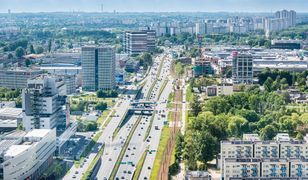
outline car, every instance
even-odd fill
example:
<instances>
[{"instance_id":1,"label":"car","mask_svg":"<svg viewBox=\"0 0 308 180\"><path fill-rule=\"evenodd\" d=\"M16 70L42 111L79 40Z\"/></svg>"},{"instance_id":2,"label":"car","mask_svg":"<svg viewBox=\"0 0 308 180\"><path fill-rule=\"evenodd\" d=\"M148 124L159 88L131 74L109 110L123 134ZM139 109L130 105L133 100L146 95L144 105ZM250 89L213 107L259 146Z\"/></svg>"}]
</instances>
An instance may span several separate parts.
<instances>
[{"instance_id":1,"label":"car","mask_svg":"<svg viewBox=\"0 0 308 180\"><path fill-rule=\"evenodd\" d=\"M151 138L151 136L148 137Z\"/></svg>"},{"instance_id":2,"label":"car","mask_svg":"<svg viewBox=\"0 0 308 180\"><path fill-rule=\"evenodd\" d=\"M125 170L122 172L125 174L128 172Z\"/></svg>"},{"instance_id":3,"label":"car","mask_svg":"<svg viewBox=\"0 0 308 180\"><path fill-rule=\"evenodd\" d=\"M136 150L136 147L133 147L134 150Z\"/></svg>"},{"instance_id":4,"label":"car","mask_svg":"<svg viewBox=\"0 0 308 180\"><path fill-rule=\"evenodd\" d=\"M76 178L76 175L73 175L72 178Z\"/></svg>"},{"instance_id":5,"label":"car","mask_svg":"<svg viewBox=\"0 0 308 180\"><path fill-rule=\"evenodd\" d=\"M140 132L138 135L139 136L141 136Z\"/></svg>"},{"instance_id":6,"label":"car","mask_svg":"<svg viewBox=\"0 0 308 180\"><path fill-rule=\"evenodd\" d=\"M128 174L132 174L132 172L130 171L128 171Z\"/></svg>"},{"instance_id":7,"label":"car","mask_svg":"<svg viewBox=\"0 0 308 180\"><path fill-rule=\"evenodd\" d=\"M144 176L144 180L147 180L149 178L145 177Z\"/></svg>"},{"instance_id":8,"label":"car","mask_svg":"<svg viewBox=\"0 0 308 180\"><path fill-rule=\"evenodd\" d=\"M148 140L147 138L147 142L150 142L149 138Z\"/></svg>"},{"instance_id":9,"label":"car","mask_svg":"<svg viewBox=\"0 0 308 180\"><path fill-rule=\"evenodd\" d=\"M129 147L128 150L131 150Z\"/></svg>"},{"instance_id":10,"label":"car","mask_svg":"<svg viewBox=\"0 0 308 180\"><path fill-rule=\"evenodd\" d=\"M75 174L79 174L79 172L77 171L75 171Z\"/></svg>"},{"instance_id":11,"label":"car","mask_svg":"<svg viewBox=\"0 0 308 180\"><path fill-rule=\"evenodd\" d=\"M125 179L123 175L121 178L121 179Z\"/></svg>"},{"instance_id":12,"label":"car","mask_svg":"<svg viewBox=\"0 0 308 180\"><path fill-rule=\"evenodd\" d=\"M112 161L111 157L110 159L109 157L109 161Z\"/></svg>"},{"instance_id":13,"label":"car","mask_svg":"<svg viewBox=\"0 0 308 180\"><path fill-rule=\"evenodd\" d=\"M128 153L126 156L127 157L129 157Z\"/></svg>"}]
</instances>

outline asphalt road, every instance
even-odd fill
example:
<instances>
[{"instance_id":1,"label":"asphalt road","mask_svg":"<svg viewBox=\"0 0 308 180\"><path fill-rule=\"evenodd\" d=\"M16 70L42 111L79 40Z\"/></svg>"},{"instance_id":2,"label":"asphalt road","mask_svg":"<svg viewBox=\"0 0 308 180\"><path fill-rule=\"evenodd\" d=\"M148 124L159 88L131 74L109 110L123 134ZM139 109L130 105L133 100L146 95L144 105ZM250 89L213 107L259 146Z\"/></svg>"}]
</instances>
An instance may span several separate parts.
<instances>
[{"instance_id":1,"label":"asphalt road","mask_svg":"<svg viewBox=\"0 0 308 180\"><path fill-rule=\"evenodd\" d=\"M125 126L121 128L118 134L114 140L110 138L106 139L106 148L103 156L102 157L102 164L97 175L97 179L108 179L115 164L116 163L121 163L121 164L117 173L116 178L121 179L131 179L133 174L135 170L135 166L138 162L142 155L148 145L150 146L150 150L157 150L158 145L161 131L163 124L163 120L159 117L161 116L158 112L154 117L154 119L150 133L148 141L143 141L146 134L146 130L150 124L150 116L143 116L134 133L123 158L121 162L116 162L120 153L122 147L133 125L139 117L135 115L130 118ZM161 111L166 109L166 103L160 103L157 98L158 98L159 91L164 82L164 79L169 77L170 59L165 57L164 60L162 69L161 74L152 92L151 91L150 101L158 102L156 109ZM162 56L155 59L154 64L145 80L146 82L142 91L145 99L152 84L156 79L160 63L163 57ZM150 158L146 160L145 166L151 168L153 164L155 157L155 153L152 153L153 159ZM162 94L160 99L164 101L168 98L169 92L165 90ZM107 128L111 138L113 132L117 125L111 128ZM167 84L167 88L170 92L172 88L171 80ZM159 130L155 130L155 126L159 126Z\"/></svg>"}]
</instances>

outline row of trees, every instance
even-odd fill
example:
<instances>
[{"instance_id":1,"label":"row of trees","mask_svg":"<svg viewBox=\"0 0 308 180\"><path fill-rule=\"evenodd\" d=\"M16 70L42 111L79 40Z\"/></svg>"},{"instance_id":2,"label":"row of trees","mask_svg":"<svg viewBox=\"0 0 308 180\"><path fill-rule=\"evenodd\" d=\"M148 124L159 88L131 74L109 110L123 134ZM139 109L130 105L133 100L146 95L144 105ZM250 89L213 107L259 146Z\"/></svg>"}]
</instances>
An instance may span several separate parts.
<instances>
[{"instance_id":1,"label":"row of trees","mask_svg":"<svg viewBox=\"0 0 308 180\"><path fill-rule=\"evenodd\" d=\"M96 93L97 97L99 98L103 98L116 97L118 96L118 92L115 90L98 90Z\"/></svg>"},{"instance_id":2,"label":"row of trees","mask_svg":"<svg viewBox=\"0 0 308 180\"><path fill-rule=\"evenodd\" d=\"M308 74L308 70L301 72L280 71L278 70L271 70L268 68L258 74L259 83L260 85L264 85L266 89L270 91L274 91L280 89L285 89L287 86L296 85L302 90L307 90L306 83L307 78Z\"/></svg>"},{"instance_id":3,"label":"row of trees","mask_svg":"<svg viewBox=\"0 0 308 180\"><path fill-rule=\"evenodd\" d=\"M284 132L288 133L292 136L301 139L306 131L300 127L305 127L308 123L308 113L301 114L293 110L287 109L288 99L286 95L282 93L263 91L257 86L251 88L246 92L237 93L227 96L214 97L208 100L204 103L201 103L195 94L190 106L192 110L190 111L189 116L190 116L185 136L182 142L178 142L179 146L183 146L180 156L186 163L188 168L192 170L200 169L200 170L205 168L208 161L212 160L219 151L220 141L232 137L240 138L245 133L256 133L260 134L261 138L265 140L270 140L279 132ZM202 162L201 166L196 162Z\"/></svg>"}]
</instances>

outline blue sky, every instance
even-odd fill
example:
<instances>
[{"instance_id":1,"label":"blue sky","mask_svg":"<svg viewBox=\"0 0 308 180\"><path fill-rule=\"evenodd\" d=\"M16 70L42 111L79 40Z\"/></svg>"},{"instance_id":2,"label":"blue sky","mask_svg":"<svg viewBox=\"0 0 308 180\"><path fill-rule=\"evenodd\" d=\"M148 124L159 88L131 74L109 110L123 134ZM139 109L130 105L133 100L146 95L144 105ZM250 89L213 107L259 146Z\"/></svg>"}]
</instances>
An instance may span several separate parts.
<instances>
[{"instance_id":1,"label":"blue sky","mask_svg":"<svg viewBox=\"0 0 308 180\"><path fill-rule=\"evenodd\" d=\"M308 12L308 0L0 0L0 12L6 12L10 9L14 12L43 12L66 11L70 11L77 10L89 12L96 12L100 11L100 4L104 3L104 11L111 11L115 10L121 12L165 12L170 11L174 12L178 11L195 12L197 11L202 12L216 12L220 11L235 12L273 12L282 9L292 9L301 12Z\"/></svg>"}]
</instances>

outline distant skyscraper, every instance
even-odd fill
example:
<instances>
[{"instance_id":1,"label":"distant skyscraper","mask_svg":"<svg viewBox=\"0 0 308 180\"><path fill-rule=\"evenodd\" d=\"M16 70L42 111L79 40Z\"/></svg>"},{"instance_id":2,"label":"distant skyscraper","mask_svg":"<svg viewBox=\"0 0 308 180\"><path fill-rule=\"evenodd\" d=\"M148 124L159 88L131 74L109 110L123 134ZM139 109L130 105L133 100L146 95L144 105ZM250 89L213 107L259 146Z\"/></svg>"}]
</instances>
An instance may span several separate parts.
<instances>
[{"instance_id":1,"label":"distant skyscraper","mask_svg":"<svg viewBox=\"0 0 308 180\"><path fill-rule=\"evenodd\" d=\"M251 54L245 54L236 52L232 52L233 61L232 62L232 75L233 83L238 84L242 84L240 83L247 84L252 84L253 82L253 58Z\"/></svg>"},{"instance_id":2,"label":"distant skyscraper","mask_svg":"<svg viewBox=\"0 0 308 180\"><path fill-rule=\"evenodd\" d=\"M91 47L87 46L89 47L82 47L82 65L83 85L83 89L86 90L91 91L95 91L100 89L105 90L109 90L114 88L115 86L115 49L111 47Z\"/></svg>"}]
</instances>

